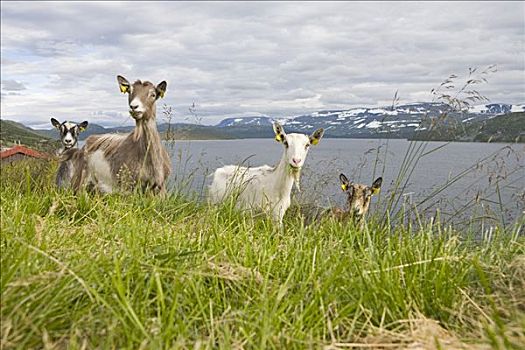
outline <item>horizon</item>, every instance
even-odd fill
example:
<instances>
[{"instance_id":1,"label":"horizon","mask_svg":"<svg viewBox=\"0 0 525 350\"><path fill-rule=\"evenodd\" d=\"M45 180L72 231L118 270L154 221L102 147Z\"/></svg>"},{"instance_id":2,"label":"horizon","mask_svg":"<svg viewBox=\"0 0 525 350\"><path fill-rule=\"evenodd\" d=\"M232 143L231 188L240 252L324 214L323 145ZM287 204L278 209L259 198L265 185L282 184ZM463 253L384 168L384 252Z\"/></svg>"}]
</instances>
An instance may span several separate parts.
<instances>
[{"instance_id":1,"label":"horizon","mask_svg":"<svg viewBox=\"0 0 525 350\"><path fill-rule=\"evenodd\" d=\"M315 113L326 112L334 112L359 109L364 109L368 110L375 109L384 109L392 107L385 105L383 106L370 106L372 107L362 106L354 107L347 109L327 109L290 116L273 116L254 113L250 115L242 116L231 116L225 117L213 124L205 124L199 123L196 119L192 120L173 121L169 122L162 117L157 116L156 120L157 125L168 124L184 124L210 126L217 126L225 120L230 119L259 118L268 118L272 120L276 120L291 119ZM118 125L107 125L96 123L89 123L107 128L132 127L135 125L135 121L131 118L129 118L129 122ZM36 130L51 130L55 127L50 126L50 123L46 123L34 125L27 125L23 123L22 124ZM396 108L412 105L423 104L446 104L443 102L429 102L419 101L417 102L407 102L396 106ZM471 105L469 109L475 109L475 107L491 105L498 105L503 103L489 101L489 102L482 104ZM525 102L523 103L512 103L506 105L517 106L521 106L525 111ZM67 121L76 122L80 122L80 120L72 120L68 119ZM8 119L1 118L5 120L10 120Z\"/></svg>"},{"instance_id":2,"label":"horizon","mask_svg":"<svg viewBox=\"0 0 525 350\"><path fill-rule=\"evenodd\" d=\"M2 72L1 91L2 119L16 121L35 128L45 128L51 116L58 119L83 120L106 127L133 125L133 120L128 117L126 98L119 93L115 75L121 74L132 80L168 81L166 98L157 102L157 119L161 124L163 104L173 107L173 123L192 122L196 117L203 125L215 125L225 118L239 118L259 115L274 118L283 118L327 110L343 110L355 108L379 108L391 105L393 96L398 92L400 105L433 100L430 91L452 74L458 75L458 85L465 77L469 68L482 68L495 64L498 71L487 76L488 83L475 87L493 103L520 104L525 100L525 63L521 55L525 50L525 2L366 3L280 3L187 3L54 3L51 7L45 2L32 3L3 1L1 5ZM136 21L135 12L140 12L142 21ZM139 42L141 55L135 53ZM193 114L189 106L196 106Z\"/></svg>"}]
</instances>

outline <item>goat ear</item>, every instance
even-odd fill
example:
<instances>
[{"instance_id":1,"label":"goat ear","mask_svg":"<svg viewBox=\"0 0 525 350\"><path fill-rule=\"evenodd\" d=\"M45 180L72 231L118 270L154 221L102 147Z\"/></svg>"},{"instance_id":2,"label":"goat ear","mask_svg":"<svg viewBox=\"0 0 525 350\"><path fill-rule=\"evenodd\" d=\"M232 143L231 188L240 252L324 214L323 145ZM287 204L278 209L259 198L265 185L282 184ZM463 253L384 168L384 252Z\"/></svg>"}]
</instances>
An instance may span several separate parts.
<instances>
[{"instance_id":1,"label":"goat ear","mask_svg":"<svg viewBox=\"0 0 525 350\"><path fill-rule=\"evenodd\" d=\"M117 80L119 84L120 90L123 93L128 93L130 89L130 84L127 79L122 76L118 75L117 76Z\"/></svg>"},{"instance_id":2,"label":"goat ear","mask_svg":"<svg viewBox=\"0 0 525 350\"><path fill-rule=\"evenodd\" d=\"M341 187L343 191L347 191L349 184L350 183L348 179L345 175L341 173L339 177L339 178L341 182Z\"/></svg>"},{"instance_id":3,"label":"goat ear","mask_svg":"<svg viewBox=\"0 0 525 350\"><path fill-rule=\"evenodd\" d=\"M382 177L378 177L373 183L371 187L372 192L372 196L373 195L379 194L382 183Z\"/></svg>"},{"instance_id":4,"label":"goat ear","mask_svg":"<svg viewBox=\"0 0 525 350\"><path fill-rule=\"evenodd\" d=\"M275 140L278 142L283 142L285 139L286 134L281 124L277 122L274 122L273 127L273 128L275 135Z\"/></svg>"},{"instance_id":5,"label":"goat ear","mask_svg":"<svg viewBox=\"0 0 525 350\"><path fill-rule=\"evenodd\" d=\"M61 123L57 120L55 118L51 118L51 122L54 127L60 130Z\"/></svg>"},{"instance_id":6,"label":"goat ear","mask_svg":"<svg viewBox=\"0 0 525 350\"><path fill-rule=\"evenodd\" d=\"M88 121L83 121L82 123L78 124L78 125L80 132L84 131L87 127L88 125Z\"/></svg>"},{"instance_id":7,"label":"goat ear","mask_svg":"<svg viewBox=\"0 0 525 350\"><path fill-rule=\"evenodd\" d=\"M167 85L166 81L163 81L156 86L157 98L160 96L162 99L164 96L166 91Z\"/></svg>"},{"instance_id":8,"label":"goat ear","mask_svg":"<svg viewBox=\"0 0 525 350\"><path fill-rule=\"evenodd\" d=\"M317 129L309 138L311 144L313 145L317 145L322 137L323 137L324 131L323 127L319 129Z\"/></svg>"}]
</instances>

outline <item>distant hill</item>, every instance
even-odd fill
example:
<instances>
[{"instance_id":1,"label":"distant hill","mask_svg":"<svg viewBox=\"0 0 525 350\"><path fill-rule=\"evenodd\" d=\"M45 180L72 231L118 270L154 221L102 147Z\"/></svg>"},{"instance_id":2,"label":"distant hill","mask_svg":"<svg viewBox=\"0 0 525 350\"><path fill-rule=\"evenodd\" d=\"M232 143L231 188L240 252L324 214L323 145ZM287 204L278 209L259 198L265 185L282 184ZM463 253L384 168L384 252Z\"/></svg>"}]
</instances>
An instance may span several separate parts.
<instances>
[{"instance_id":1,"label":"distant hill","mask_svg":"<svg viewBox=\"0 0 525 350\"><path fill-rule=\"evenodd\" d=\"M340 138L395 138L417 140L447 140L464 141L483 140L492 137L491 141L507 141L511 142L517 138L519 142L524 142L519 133L523 132L522 119L517 116L501 119L497 119L505 115L522 115L525 111L525 104L507 104L495 103L473 106L461 113L454 111L444 103L419 102L387 107L367 108L354 108L346 110L326 110L292 117L272 118L265 116L255 116L224 119L215 126L180 123L170 124L164 123L158 124L158 129L164 139L228 139L273 137L272 123L277 120L284 125L287 132L311 133L318 128L325 128L325 137ZM126 133L132 130L133 126L106 128L96 124L89 124L87 130L79 135L81 141L90 135L105 133ZM52 127L46 130L38 130L26 129L50 138L58 139L58 132ZM506 129L499 128L500 122L510 126ZM494 118L498 122L491 122Z\"/></svg>"},{"instance_id":2,"label":"distant hill","mask_svg":"<svg viewBox=\"0 0 525 350\"><path fill-rule=\"evenodd\" d=\"M473 140L475 141L488 142L525 142L525 112L520 112L516 113L512 113L502 116L498 116L480 123L469 128L468 132L470 135L474 135Z\"/></svg>"},{"instance_id":3,"label":"distant hill","mask_svg":"<svg viewBox=\"0 0 525 350\"><path fill-rule=\"evenodd\" d=\"M499 115L483 120L470 120L465 122L461 122L453 118L445 118L441 120L437 120L431 129L429 124L433 122L425 121L422 124L423 128L415 133L410 139L415 140L446 141L467 141L490 142L525 142L525 112L516 112Z\"/></svg>"},{"instance_id":4,"label":"distant hill","mask_svg":"<svg viewBox=\"0 0 525 350\"><path fill-rule=\"evenodd\" d=\"M268 117L262 116L255 116L253 117L231 118L224 119L216 126L221 128L225 127L240 126L272 126L272 119Z\"/></svg>"},{"instance_id":5,"label":"distant hill","mask_svg":"<svg viewBox=\"0 0 525 350\"><path fill-rule=\"evenodd\" d=\"M36 132L32 129L27 127L22 124L13 121L5 120L0 120L0 142L3 147L10 147L17 143L20 143L27 146L44 151L51 151L58 148L59 143L53 139Z\"/></svg>"},{"instance_id":6,"label":"distant hill","mask_svg":"<svg viewBox=\"0 0 525 350\"><path fill-rule=\"evenodd\" d=\"M355 108L344 110L325 110L297 116L278 118L271 118L262 116L227 118L218 123L217 128L226 129L241 137L251 137L255 133L264 138L267 132L260 134L261 131L266 130L271 134L271 125L274 120L281 122L287 131L307 133L321 127L325 129L325 137L354 138L413 138L416 133L422 137L429 134L422 131L429 127L425 122L447 115L447 122L453 122L460 129L465 127L472 123L484 121L497 116L515 112L525 112L525 104L509 104L495 103L472 106L466 111L460 113L451 109L447 104L434 102L418 102L393 106L369 108ZM443 137L450 138L449 129Z\"/></svg>"}]
</instances>

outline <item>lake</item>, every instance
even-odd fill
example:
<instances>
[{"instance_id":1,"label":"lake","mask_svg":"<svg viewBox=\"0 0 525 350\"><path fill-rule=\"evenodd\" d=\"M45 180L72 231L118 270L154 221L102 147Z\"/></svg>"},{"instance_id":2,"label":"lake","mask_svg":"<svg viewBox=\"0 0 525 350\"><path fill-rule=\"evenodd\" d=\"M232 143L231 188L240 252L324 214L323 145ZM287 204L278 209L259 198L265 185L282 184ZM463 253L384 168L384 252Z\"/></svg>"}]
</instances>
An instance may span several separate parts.
<instances>
[{"instance_id":1,"label":"lake","mask_svg":"<svg viewBox=\"0 0 525 350\"><path fill-rule=\"evenodd\" d=\"M383 176L382 195L374 199L370 210L384 210L388 202L389 195L395 192L400 196L394 208L412 208L417 204L417 210L432 215L438 207L443 218L468 219L472 217L483 217L508 223L522 215L525 205L525 144L410 142L405 140L367 139L324 139L316 146L312 146L302 172L300 194L294 188L293 199L303 203L314 203L321 206L344 205L346 197L340 189L339 174L343 173L352 181L370 185L376 177ZM173 171L170 185L203 199L211 179L208 175L223 165L244 163L249 166L274 165L280 161L283 146L272 139L242 139L236 140L180 141L166 144L173 162ZM407 157L414 160L403 178L410 178L405 187L395 185L408 149L419 150L423 157Z\"/></svg>"}]
</instances>

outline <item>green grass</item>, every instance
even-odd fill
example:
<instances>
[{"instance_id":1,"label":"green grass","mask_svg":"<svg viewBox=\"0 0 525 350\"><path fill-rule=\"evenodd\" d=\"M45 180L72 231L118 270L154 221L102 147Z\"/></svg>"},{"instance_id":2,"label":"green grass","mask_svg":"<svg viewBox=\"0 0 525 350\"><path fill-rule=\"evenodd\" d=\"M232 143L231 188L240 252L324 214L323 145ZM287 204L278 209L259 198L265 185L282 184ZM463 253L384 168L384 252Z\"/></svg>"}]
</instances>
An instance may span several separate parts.
<instances>
[{"instance_id":1,"label":"green grass","mask_svg":"<svg viewBox=\"0 0 525 350\"><path fill-rule=\"evenodd\" d=\"M0 185L1 205L1 349L57 348L80 349L263 348L348 348L354 343L370 347L458 348L462 346L500 349L521 348L525 343L525 241L521 222L506 231L495 229L491 236L481 241L468 238L475 233L457 232L452 228L428 223L418 228L382 225L372 215L364 229L327 220L314 227L305 227L297 217L286 217L284 229L275 228L268 220L239 213L229 205L211 207L174 193L164 199L138 194L104 196L58 192L52 186L54 165L31 162L2 168Z\"/></svg>"}]
</instances>

